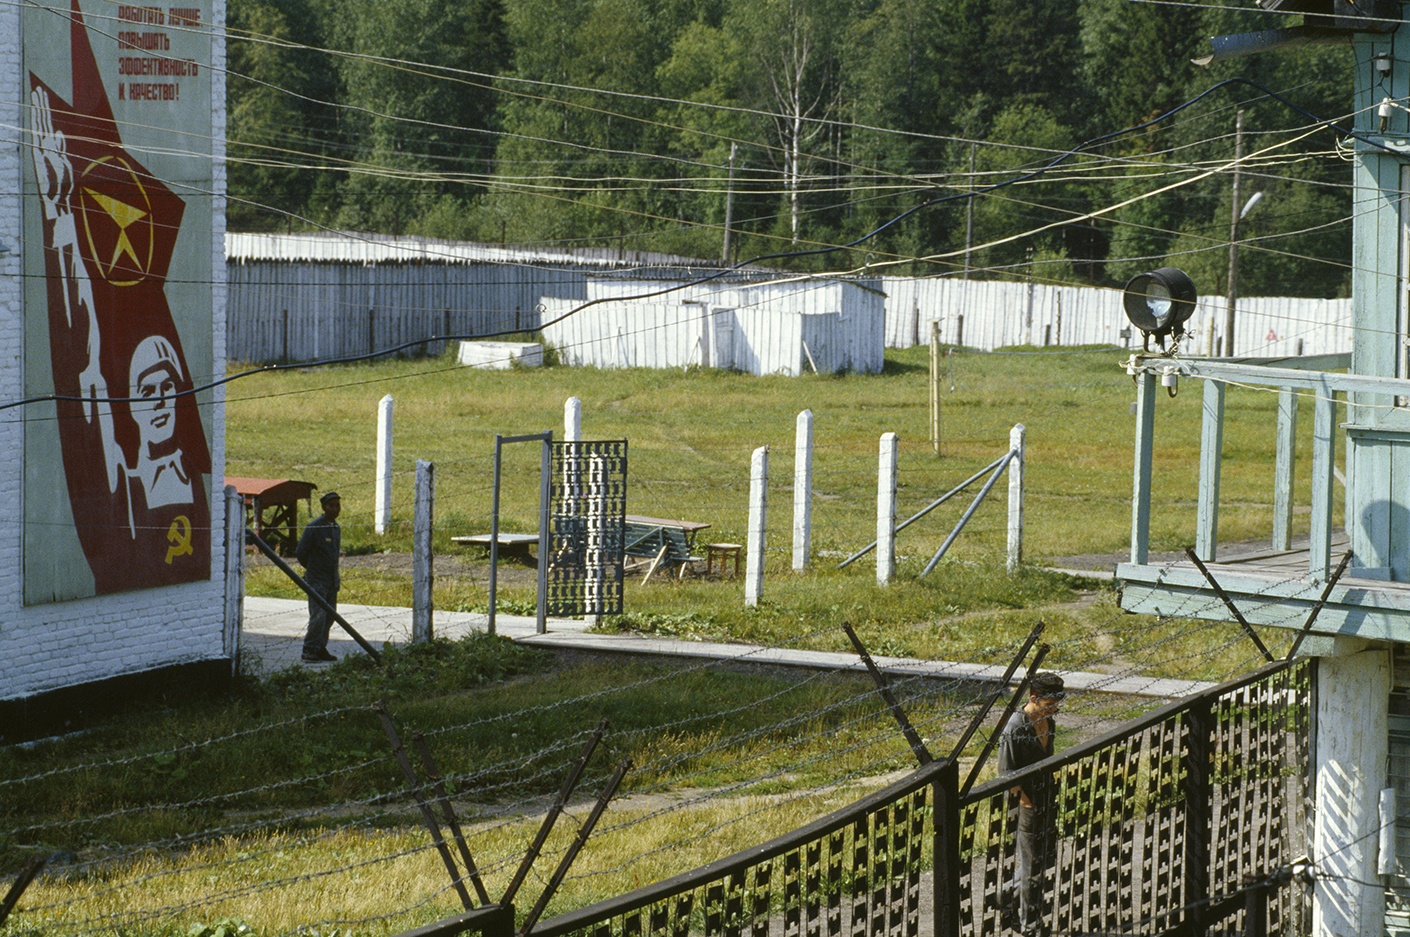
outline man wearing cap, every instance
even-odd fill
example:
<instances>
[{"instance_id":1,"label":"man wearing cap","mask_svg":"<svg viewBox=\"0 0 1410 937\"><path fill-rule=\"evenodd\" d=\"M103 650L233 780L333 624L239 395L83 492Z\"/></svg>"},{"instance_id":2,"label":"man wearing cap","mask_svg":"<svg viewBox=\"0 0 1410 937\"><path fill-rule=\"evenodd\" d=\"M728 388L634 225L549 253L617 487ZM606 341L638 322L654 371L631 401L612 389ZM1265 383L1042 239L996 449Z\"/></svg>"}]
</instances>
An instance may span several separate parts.
<instances>
[{"instance_id":1,"label":"man wearing cap","mask_svg":"<svg viewBox=\"0 0 1410 937\"><path fill-rule=\"evenodd\" d=\"M1017 930L1027 937L1036 937L1044 932L1043 878L1052 853L1052 783L1048 773L1039 773L1024 778L1009 791L1018 804L1014 877L1007 885L1002 899L1004 910L1009 914L1017 911ZM1002 730L999 747L999 769L1001 773L1014 772L1051 756L1056 729L1054 716L1065 693L1063 679L1055 673L1042 672L1034 676L1029 686L1029 700L1022 710L1012 716Z\"/></svg>"},{"instance_id":2,"label":"man wearing cap","mask_svg":"<svg viewBox=\"0 0 1410 937\"><path fill-rule=\"evenodd\" d=\"M323 514L307 523L295 551L296 557L305 568L304 579L315 592L335 608L340 584L339 564L340 548L340 528L336 521L341 509L340 498L337 492L329 491L320 497ZM302 660L306 663L316 663L336 660L336 656L328 652L327 646L332 620L326 609L311 597L309 601L309 621L302 652Z\"/></svg>"}]
</instances>

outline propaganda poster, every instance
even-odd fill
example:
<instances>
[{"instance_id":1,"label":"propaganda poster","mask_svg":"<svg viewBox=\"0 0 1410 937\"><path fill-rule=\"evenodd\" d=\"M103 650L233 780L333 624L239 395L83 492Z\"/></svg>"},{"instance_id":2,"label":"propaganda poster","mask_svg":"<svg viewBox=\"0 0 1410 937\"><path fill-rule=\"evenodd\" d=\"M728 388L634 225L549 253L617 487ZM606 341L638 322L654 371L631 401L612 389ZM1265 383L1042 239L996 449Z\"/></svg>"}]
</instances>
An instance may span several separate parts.
<instances>
[{"instance_id":1,"label":"propaganda poster","mask_svg":"<svg viewBox=\"0 0 1410 937\"><path fill-rule=\"evenodd\" d=\"M25 380L27 397L54 395L54 402L30 407L25 416L25 598L30 605L208 579L211 575L210 394L182 394L212 380L212 111L210 72L210 2L152 6L85 0L28 0L23 13L25 296Z\"/></svg>"}]
</instances>

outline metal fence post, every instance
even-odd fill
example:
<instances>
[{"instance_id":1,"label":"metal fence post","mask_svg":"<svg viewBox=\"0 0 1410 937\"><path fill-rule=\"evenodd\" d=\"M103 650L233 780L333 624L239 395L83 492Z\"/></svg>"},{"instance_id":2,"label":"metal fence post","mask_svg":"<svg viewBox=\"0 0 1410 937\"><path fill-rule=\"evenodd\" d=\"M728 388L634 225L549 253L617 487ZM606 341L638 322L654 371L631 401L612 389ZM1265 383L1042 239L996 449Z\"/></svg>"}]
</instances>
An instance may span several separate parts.
<instances>
[{"instance_id":1,"label":"metal fence post","mask_svg":"<svg viewBox=\"0 0 1410 937\"><path fill-rule=\"evenodd\" d=\"M243 616L243 602L245 590L245 518L246 510L243 499L234 486L227 485L224 489L226 503L225 520L225 587L226 591L223 636L224 649L231 662L233 677L238 673Z\"/></svg>"},{"instance_id":2,"label":"metal fence post","mask_svg":"<svg viewBox=\"0 0 1410 937\"><path fill-rule=\"evenodd\" d=\"M941 768L933 789L935 812L934 816L933 937L958 937L960 930L960 855L959 851L960 809L958 786L958 761L952 758Z\"/></svg>"},{"instance_id":3,"label":"metal fence post","mask_svg":"<svg viewBox=\"0 0 1410 937\"><path fill-rule=\"evenodd\" d=\"M1203 699L1191 706L1184 715L1186 737L1182 760L1186 780L1185 803L1185 846L1183 860L1184 903L1187 908L1184 933L1203 934L1203 903L1209 896L1210 870L1210 840L1212 820L1211 751L1211 733L1213 726L1210 701Z\"/></svg>"},{"instance_id":4,"label":"metal fence post","mask_svg":"<svg viewBox=\"0 0 1410 937\"><path fill-rule=\"evenodd\" d=\"M413 588L412 643L426 643L433 639L433 611L434 556L433 549L435 473L433 463L417 459L415 483L415 501L413 527Z\"/></svg>"}]
</instances>

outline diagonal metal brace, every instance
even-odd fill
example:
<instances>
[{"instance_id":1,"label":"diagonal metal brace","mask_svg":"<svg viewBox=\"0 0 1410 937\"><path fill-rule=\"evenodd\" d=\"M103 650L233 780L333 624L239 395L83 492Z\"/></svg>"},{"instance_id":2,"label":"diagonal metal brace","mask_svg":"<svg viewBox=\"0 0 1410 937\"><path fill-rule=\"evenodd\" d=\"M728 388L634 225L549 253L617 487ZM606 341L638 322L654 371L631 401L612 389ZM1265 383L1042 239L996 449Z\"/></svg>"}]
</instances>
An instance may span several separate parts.
<instances>
[{"instance_id":1,"label":"diagonal metal brace","mask_svg":"<svg viewBox=\"0 0 1410 937\"><path fill-rule=\"evenodd\" d=\"M423 795L423 787L406 753L391 717L384 704L379 702L375 707L396 758L412 788L412 792L427 828L451 878L452 883L466 911L472 910L474 906L469 894L464 885L461 874L444 839L434 814Z\"/></svg>"},{"instance_id":2,"label":"diagonal metal brace","mask_svg":"<svg viewBox=\"0 0 1410 937\"><path fill-rule=\"evenodd\" d=\"M1185 552L1187 556L1204 576L1210 585L1260 652L1268 662L1274 662L1275 658L1234 603L1228 594L1216 580L1192 547L1187 546Z\"/></svg>"},{"instance_id":3,"label":"diagonal metal brace","mask_svg":"<svg viewBox=\"0 0 1410 937\"><path fill-rule=\"evenodd\" d=\"M910 747L922 766L929 764L933 761L933 757L925 745L923 740L914 728L890 688L885 677L877 667L850 623L844 621L841 627L847 635L877 686L880 694L890 709Z\"/></svg>"},{"instance_id":4,"label":"diagonal metal brace","mask_svg":"<svg viewBox=\"0 0 1410 937\"><path fill-rule=\"evenodd\" d=\"M319 594L252 529L247 527L245 533L247 540L253 544L302 590L306 593L310 600L317 604L341 627L346 631L373 660L381 663L381 654L337 612L336 608Z\"/></svg>"},{"instance_id":5,"label":"diagonal metal brace","mask_svg":"<svg viewBox=\"0 0 1410 937\"><path fill-rule=\"evenodd\" d=\"M1291 660L1296 654L1328 599L1332 590L1346 569L1352 557L1352 551L1347 551L1326 584L1318 601L1309 614L1308 619L1294 641L1285 659Z\"/></svg>"},{"instance_id":6,"label":"diagonal metal brace","mask_svg":"<svg viewBox=\"0 0 1410 937\"><path fill-rule=\"evenodd\" d=\"M21 871L0 903L0 926L4 923L24 892L46 863L46 859L41 857L31 860Z\"/></svg>"},{"instance_id":7,"label":"diagonal metal brace","mask_svg":"<svg viewBox=\"0 0 1410 937\"><path fill-rule=\"evenodd\" d=\"M1037 622L1022 646L1009 665L1004 674L996 684L967 728L952 750L950 758L958 760L978 729L988 717L993 705L1002 695L1020 666L1045 629L1045 622L1041 621Z\"/></svg>"},{"instance_id":8,"label":"diagonal metal brace","mask_svg":"<svg viewBox=\"0 0 1410 937\"><path fill-rule=\"evenodd\" d=\"M600 795L593 809L580 828L574 841L569 847L536 903L518 932L519 937L523 937L529 933L544 911L598 822L632 764L630 758L625 758Z\"/></svg>"},{"instance_id":9,"label":"diagonal metal brace","mask_svg":"<svg viewBox=\"0 0 1410 937\"><path fill-rule=\"evenodd\" d=\"M1004 727L1019 707L1031 681L1050 649L1047 644L1040 644L1024 677L1020 682L1004 711L995 730L989 737L960 789L959 795L961 802L969 792L1001 736Z\"/></svg>"},{"instance_id":10,"label":"diagonal metal brace","mask_svg":"<svg viewBox=\"0 0 1410 937\"><path fill-rule=\"evenodd\" d=\"M506 906L511 904L564 808L582 776L587 764L608 728L609 722L604 718L591 735L583 751L541 824L540 828L509 884L501 903Z\"/></svg>"},{"instance_id":11,"label":"diagonal metal brace","mask_svg":"<svg viewBox=\"0 0 1410 937\"><path fill-rule=\"evenodd\" d=\"M413 744L416 748L431 788L435 795L445 821L456 844L467 875L475 889L482 906L491 904L490 900L447 793L443 780L439 774L423 734L417 731L412 737Z\"/></svg>"}]
</instances>

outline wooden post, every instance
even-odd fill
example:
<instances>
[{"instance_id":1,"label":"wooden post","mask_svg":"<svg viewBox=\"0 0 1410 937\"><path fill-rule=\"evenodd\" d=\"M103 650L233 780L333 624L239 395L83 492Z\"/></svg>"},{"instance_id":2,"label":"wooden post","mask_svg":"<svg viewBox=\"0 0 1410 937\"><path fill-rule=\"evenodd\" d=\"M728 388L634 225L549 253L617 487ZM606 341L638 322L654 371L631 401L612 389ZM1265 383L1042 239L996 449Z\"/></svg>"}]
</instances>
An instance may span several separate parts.
<instances>
[{"instance_id":1,"label":"wooden post","mask_svg":"<svg viewBox=\"0 0 1410 937\"><path fill-rule=\"evenodd\" d=\"M1026 447L1026 427L1022 424L1017 424L1011 429L1010 448L1016 454L1007 467L1008 477L1008 527L1006 568L1012 574L1021 564L1024 520L1024 474Z\"/></svg>"},{"instance_id":2,"label":"wooden post","mask_svg":"<svg viewBox=\"0 0 1410 937\"><path fill-rule=\"evenodd\" d=\"M1293 503L1292 492L1295 476L1296 429L1298 398L1293 388L1282 388L1279 393L1275 468L1272 549L1285 552L1290 549Z\"/></svg>"},{"instance_id":3,"label":"wooden post","mask_svg":"<svg viewBox=\"0 0 1410 937\"><path fill-rule=\"evenodd\" d=\"M1240 109L1236 112L1235 157L1232 169L1232 190L1230 235L1223 345L1225 357L1234 357L1238 288L1237 277L1238 273L1237 252L1241 207L1240 194L1241 166L1243 146L1244 110Z\"/></svg>"},{"instance_id":4,"label":"wooden post","mask_svg":"<svg viewBox=\"0 0 1410 937\"><path fill-rule=\"evenodd\" d=\"M1137 386L1132 532L1131 545L1131 563L1141 565L1147 564L1149 535L1155 384L1155 375L1146 369L1135 375Z\"/></svg>"},{"instance_id":5,"label":"wooden post","mask_svg":"<svg viewBox=\"0 0 1410 937\"><path fill-rule=\"evenodd\" d=\"M391 512L393 445L393 422L394 400L391 395L385 395L378 404L377 457L374 522L374 532L379 535L384 535L390 522Z\"/></svg>"},{"instance_id":6,"label":"wooden post","mask_svg":"<svg viewBox=\"0 0 1410 937\"><path fill-rule=\"evenodd\" d=\"M930 433L933 450L937 456L941 454L940 374L941 368L939 325L938 320L932 320L930 335Z\"/></svg>"},{"instance_id":7,"label":"wooden post","mask_svg":"<svg viewBox=\"0 0 1410 937\"><path fill-rule=\"evenodd\" d=\"M1378 882L1377 851L1380 817L1378 792L1385 784L1388 755L1387 701L1393 686L1393 665L1388 647L1358 651L1348 648L1342 653L1318 657L1316 672L1316 743L1313 747L1315 791L1310 855L1316 856L1318 874L1313 885L1312 918L1309 933L1321 935L1342 934L1379 934L1385 932L1385 891L1380 887L1363 887L1362 882Z\"/></svg>"},{"instance_id":8,"label":"wooden post","mask_svg":"<svg viewBox=\"0 0 1410 937\"><path fill-rule=\"evenodd\" d=\"M764 568L768 475L768 446L755 449L751 461L749 517L748 521L745 596L745 606L757 606L762 593Z\"/></svg>"},{"instance_id":9,"label":"wooden post","mask_svg":"<svg viewBox=\"0 0 1410 937\"><path fill-rule=\"evenodd\" d=\"M1223 382L1215 380L1205 380L1203 392L1196 540L1196 553L1204 562L1215 562L1217 554L1217 534L1222 456L1222 443L1226 388Z\"/></svg>"},{"instance_id":10,"label":"wooden post","mask_svg":"<svg viewBox=\"0 0 1410 937\"><path fill-rule=\"evenodd\" d=\"M1309 575L1315 581L1327 581L1330 569L1335 451L1335 415L1336 403L1334 391L1324 385L1317 389L1314 410L1310 531L1309 552Z\"/></svg>"},{"instance_id":11,"label":"wooden post","mask_svg":"<svg viewBox=\"0 0 1410 937\"><path fill-rule=\"evenodd\" d=\"M893 432L888 432L880 436L877 499L877 582L881 585L888 585L895 573L895 557L898 436Z\"/></svg>"},{"instance_id":12,"label":"wooden post","mask_svg":"<svg viewBox=\"0 0 1410 937\"><path fill-rule=\"evenodd\" d=\"M434 559L433 546L435 473L433 463L417 460L416 465L413 531L413 582L412 643L427 643L433 639L433 608Z\"/></svg>"},{"instance_id":13,"label":"wooden post","mask_svg":"<svg viewBox=\"0 0 1410 937\"><path fill-rule=\"evenodd\" d=\"M792 569L803 570L808 566L811 541L811 496L812 486L813 428L814 418L811 410L804 410L796 417L795 443L794 504Z\"/></svg>"}]
</instances>

